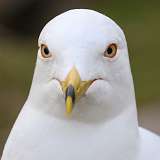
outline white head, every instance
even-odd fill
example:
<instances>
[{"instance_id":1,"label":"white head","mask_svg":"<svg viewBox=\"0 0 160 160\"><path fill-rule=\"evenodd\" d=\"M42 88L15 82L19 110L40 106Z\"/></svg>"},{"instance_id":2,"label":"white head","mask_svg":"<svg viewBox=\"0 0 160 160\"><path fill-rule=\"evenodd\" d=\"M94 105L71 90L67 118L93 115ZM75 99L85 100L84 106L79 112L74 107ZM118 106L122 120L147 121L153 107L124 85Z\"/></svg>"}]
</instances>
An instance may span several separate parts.
<instances>
[{"instance_id":1,"label":"white head","mask_svg":"<svg viewBox=\"0 0 160 160\"><path fill-rule=\"evenodd\" d=\"M36 107L57 118L67 118L65 113L66 107L70 107L66 111L71 112L72 108L73 92L75 95L75 103L70 118L78 121L91 122L101 122L108 119L112 119L123 112L127 107L134 107L135 102L133 85L129 62L127 45L123 32L117 24L109 18L95 11L84 9L75 9L66 12L54 18L45 26L40 35L39 40L39 47L36 67L31 90L29 98ZM70 92L67 96L71 97L71 101L69 100L65 106L65 98L66 91L70 84L75 90ZM78 89L81 90L79 94Z\"/></svg>"}]
</instances>

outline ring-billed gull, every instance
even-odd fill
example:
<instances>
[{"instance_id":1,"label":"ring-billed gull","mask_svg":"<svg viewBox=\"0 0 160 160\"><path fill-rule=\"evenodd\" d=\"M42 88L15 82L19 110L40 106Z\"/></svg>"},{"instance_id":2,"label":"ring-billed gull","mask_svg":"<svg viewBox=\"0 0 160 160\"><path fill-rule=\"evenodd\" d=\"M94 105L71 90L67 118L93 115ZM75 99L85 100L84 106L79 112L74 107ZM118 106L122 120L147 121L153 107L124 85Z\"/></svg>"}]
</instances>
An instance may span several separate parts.
<instances>
[{"instance_id":1,"label":"ring-billed gull","mask_svg":"<svg viewBox=\"0 0 160 160\"><path fill-rule=\"evenodd\" d=\"M28 98L17 119L8 139L3 152L2 160L108 160L160 160L160 138L154 134L144 129L138 127L136 105L132 77L129 62L127 45L124 34L118 25L109 18L95 11L84 9L75 9L66 12L56 17L45 26L40 35L38 43L39 47L35 72L30 92Z\"/></svg>"}]
</instances>

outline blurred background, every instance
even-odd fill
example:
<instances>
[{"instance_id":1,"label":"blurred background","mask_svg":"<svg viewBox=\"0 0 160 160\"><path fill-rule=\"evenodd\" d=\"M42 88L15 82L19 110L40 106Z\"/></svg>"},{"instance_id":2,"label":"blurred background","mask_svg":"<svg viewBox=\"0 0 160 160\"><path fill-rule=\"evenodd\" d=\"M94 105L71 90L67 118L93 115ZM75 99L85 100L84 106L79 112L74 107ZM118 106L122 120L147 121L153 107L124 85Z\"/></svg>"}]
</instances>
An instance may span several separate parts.
<instances>
[{"instance_id":1,"label":"blurred background","mask_svg":"<svg viewBox=\"0 0 160 160\"><path fill-rule=\"evenodd\" d=\"M125 33L127 38L131 64L135 87L137 102L139 121L140 125L153 131L160 135L160 57L160 53L159 49L160 43L160 1L139 0L130 1L124 0L120 1L114 0L38 0L0 0L0 155L1 153L6 139L17 116L27 97L30 87L36 58L37 48L37 41L40 31L47 22L55 16L67 10L75 8L87 8L96 10L107 15L117 22L121 26Z\"/></svg>"}]
</instances>

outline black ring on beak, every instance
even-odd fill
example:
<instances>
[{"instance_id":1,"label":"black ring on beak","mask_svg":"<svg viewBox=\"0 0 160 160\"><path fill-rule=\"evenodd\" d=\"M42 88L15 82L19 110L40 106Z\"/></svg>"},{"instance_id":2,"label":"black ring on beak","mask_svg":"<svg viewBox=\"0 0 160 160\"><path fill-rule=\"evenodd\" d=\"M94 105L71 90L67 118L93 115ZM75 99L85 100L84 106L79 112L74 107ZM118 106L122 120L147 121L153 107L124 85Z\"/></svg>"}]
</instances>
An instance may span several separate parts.
<instances>
[{"instance_id":1,"label":"black ring on beak","mask_svg":"<svg viewBox=\"0 0 160 160\"><path fill-rule=\"evenodd\" d=\"M73 104L75 101L75 90L73 86L71 85L69 85L66 90L65 98L65 102L67 98L69 95L72 99Z\"/></svg>"}]
</instances>

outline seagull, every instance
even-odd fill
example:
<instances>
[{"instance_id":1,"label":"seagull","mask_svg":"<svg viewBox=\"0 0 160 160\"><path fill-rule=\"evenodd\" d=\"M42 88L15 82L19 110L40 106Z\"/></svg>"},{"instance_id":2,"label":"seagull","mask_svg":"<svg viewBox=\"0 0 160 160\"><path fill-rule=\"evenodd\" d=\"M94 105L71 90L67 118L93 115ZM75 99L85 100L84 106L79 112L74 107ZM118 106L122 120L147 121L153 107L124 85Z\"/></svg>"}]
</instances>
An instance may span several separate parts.
<instances>
[{"instance_id":1,"label":"seagull","mask_svg":"<svg viewBox=\"0 0 160 160\"><path fill-rule=\"evenodd\" d=\"M1 160L108 160L160 160L160 140L159 136L149 131L138 126L136 105L134 89L128 54L126 39L122 29L112 20L106 16L98 12L87 9L72 9L57 16L45 25L39 37L38 44L39 46L35 71L31 88L27 99L12 129L5 146Z\"/></svg>"}]
</instances>

